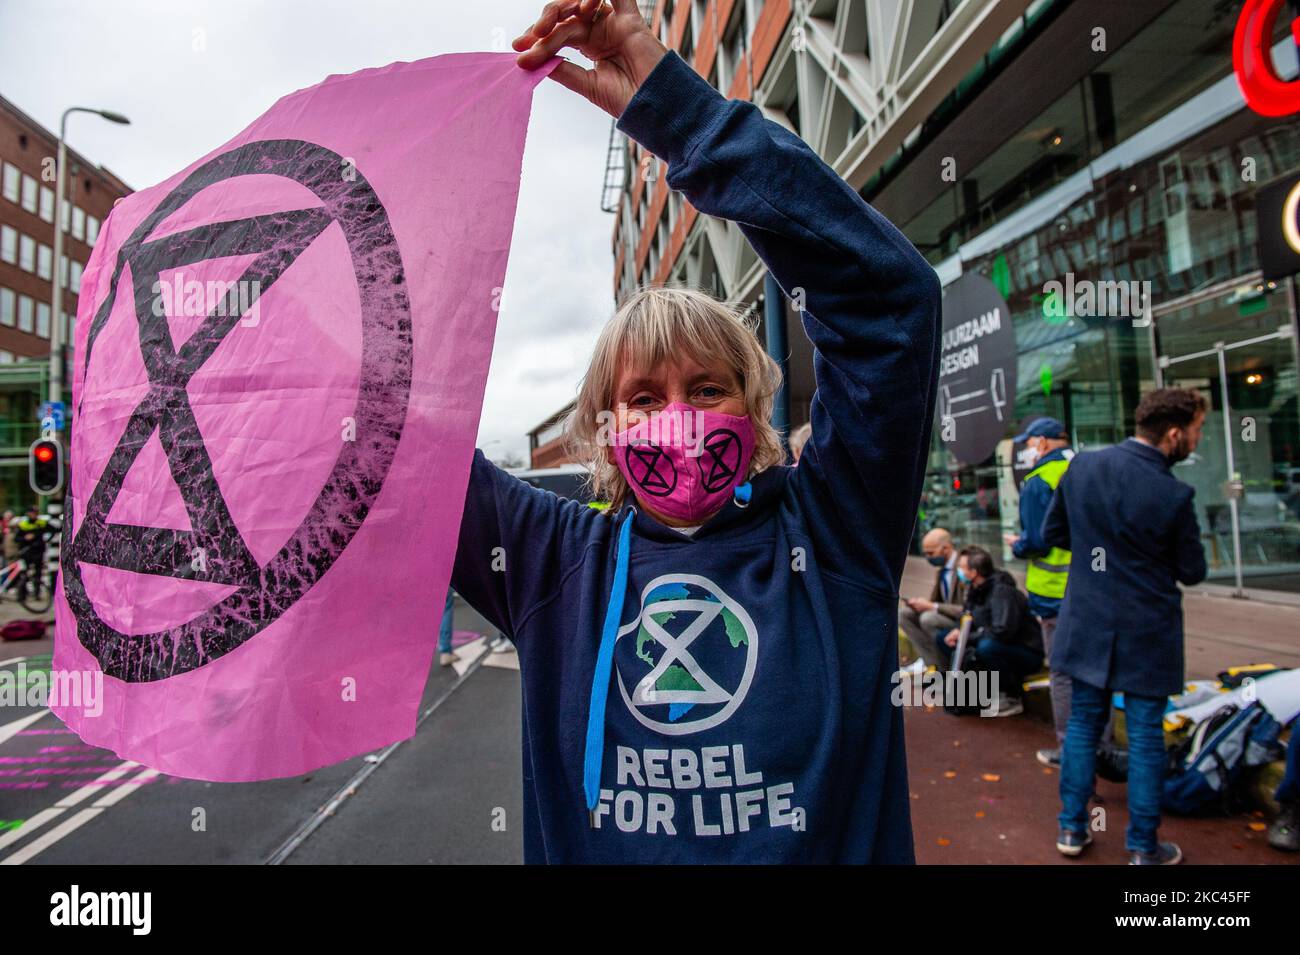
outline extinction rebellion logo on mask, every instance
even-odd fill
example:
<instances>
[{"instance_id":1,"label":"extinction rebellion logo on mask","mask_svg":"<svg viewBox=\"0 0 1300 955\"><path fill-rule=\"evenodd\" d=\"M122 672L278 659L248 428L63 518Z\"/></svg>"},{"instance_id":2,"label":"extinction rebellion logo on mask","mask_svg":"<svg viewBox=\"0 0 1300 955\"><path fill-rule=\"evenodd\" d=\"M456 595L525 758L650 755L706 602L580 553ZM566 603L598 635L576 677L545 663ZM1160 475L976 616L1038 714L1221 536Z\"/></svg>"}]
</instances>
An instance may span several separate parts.
<instances>
[{"instance_id":1,"label":"extinction rebellion logo on mask","mask_svg":"<svg viewBox=\"0 0 1300 955\"><path fill-rule=\"evenodd\" d=\"M650 581L643 589L639 615L619 630L613 657L622 702L639 723L661 736L680 737L725 725L739 711L753 683L757 666L758 632L747 610L706 577L689 574L667 574ZM787 828L800 833L806 829L805 811L797 805L794 782L769 778L753 749L739 738L714 745L692 746L685 739L639 746L615 745L611 788L602 788L590 820L594 828L653 835L733 836L759 830Z\"/></svg>"}]
</instances>

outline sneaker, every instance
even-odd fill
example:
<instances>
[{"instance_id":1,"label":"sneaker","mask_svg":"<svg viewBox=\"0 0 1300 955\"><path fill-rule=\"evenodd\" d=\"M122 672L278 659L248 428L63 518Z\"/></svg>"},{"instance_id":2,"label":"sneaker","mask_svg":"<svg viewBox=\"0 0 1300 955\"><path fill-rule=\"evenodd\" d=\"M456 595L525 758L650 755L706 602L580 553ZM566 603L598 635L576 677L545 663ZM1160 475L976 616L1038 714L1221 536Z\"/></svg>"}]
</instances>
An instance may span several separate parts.
<instances>
[{"instance_id":1,"label":"sneaker","mask_svg":"<svg viewBox=\"0 0 1300 955\"><path fill-rule=\"evenodd\" d=\"M1036 752L1035 756L1038 762L1044 766L1059 770L1061 766L1061 750L1059 747L1050 749L1041 749Z\"/></svg>"},{"instance_id":2,"label":"sneaker","mask_svg":"<svg viewBox=\"0 0 1300 955\"><path fill-rule=\"evenodd\" d=\"M1082 832L1082 833L1063 828L1058 833L1056 847L1061 854L1070 857L1077 857L1094 841L1089 831Z\"/></svg>"},{"instance_id":3,"label":"sneaker","mask_svg":"<svg viewBox=\"0 0 1300 955\"><path fill-rule=\"evenodd\" d=\"M509 639L501 636L497 642L493 645L492 650L493 654L506 654L515 652L515 648Z\"/></svg>"},{"instance_id":4,"label":"sneaker","mask_svg":"<svg viewBox=\"0 0 1300 955\"><path fill-rule=\"evenodd\" d=\"M1132 852L1129 865L1176 865L1183 861L1183 855L1178 845L1172 842L1160 842L1155 852Z\"/></svg>"},{"instance_id":5,"label":"sneaker","mask_svg":"<svg viewBox=\"0 0 1300 955\"><path fill-rule=\"evenodd\" d=\"M910 664L897 670L897 675L899 679L910 676L922 675L926 672L927 667L923 659L918 658Z\"/></svg>"},{"instance_id":6,"label":"sneaker","mask_svg":"<svg viewBox=\"0 0 1300 955\"><path fill-rule=\"evenodd\" d=\"M440 666L445 667L450 666L461 658L454 652L445 652L440 654L439 658Z\"/></svg>"},{"instance_id":7,"label":"sneaker","mask_svg":"<svg viewBox=\"0 0 1300 955\"><path fill-rule=\"evenodd\" d=\"M999 694L997 701L991 706L981 711L981 716L990 717L1006 717L1018 715L1024 712L1023 702L1018 698L1003 694Z\"/></svg>"},{"instance_id":8,"label":"sneaker","mask_svg":"<svg viewBox=\"0 0 1300 955\"><path fill-rule=\"evenodd\" d=\"M1287 803L1282 805L1279 815L1270 828L1268 834L1268 841L1270 846L1283 851L1294 852L1300 851L1300 804L1294 803Z\"/></svg>"}]
</instances>

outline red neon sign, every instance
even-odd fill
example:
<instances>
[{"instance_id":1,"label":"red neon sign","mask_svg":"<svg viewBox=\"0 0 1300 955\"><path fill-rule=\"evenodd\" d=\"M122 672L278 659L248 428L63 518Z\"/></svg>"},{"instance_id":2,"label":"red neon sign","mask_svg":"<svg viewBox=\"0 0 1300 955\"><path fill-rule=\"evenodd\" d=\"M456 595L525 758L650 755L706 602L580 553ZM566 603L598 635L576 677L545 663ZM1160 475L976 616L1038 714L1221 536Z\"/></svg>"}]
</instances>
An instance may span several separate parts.
<instances>
[{"instance_id":1,"label":"red neon sign","mask_svg":"<svg viewBox=\"0 0 1300 955\"><path fill-rule=\"evenodd\" d=\"M1235 30L1233 49L1234 68L1239 86L1249 107L1263 116L1278 117L1300 113L1300 81L1285 81L1278 74L1271 54L1271 40L1277 19L1288 0L1246 0ZM1300 47L1300 16L1290 24L1294 40Z\"/></svg>"}]
</instances>

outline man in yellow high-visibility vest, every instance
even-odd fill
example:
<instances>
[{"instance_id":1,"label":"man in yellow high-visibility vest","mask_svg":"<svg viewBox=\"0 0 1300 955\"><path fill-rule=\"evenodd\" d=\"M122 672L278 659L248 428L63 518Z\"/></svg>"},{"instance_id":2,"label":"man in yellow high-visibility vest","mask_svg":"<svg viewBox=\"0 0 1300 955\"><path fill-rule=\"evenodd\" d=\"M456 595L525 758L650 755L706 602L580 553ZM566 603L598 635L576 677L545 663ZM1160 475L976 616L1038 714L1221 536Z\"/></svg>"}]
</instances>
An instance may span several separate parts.
<instances>
[{"instance_id":1,"label":"man in yellow high-visibility vest","mask_svg":"<svg viewBox=\"0 0 1300 955\"><path fill-rule=\"evenodd\" d=\"M1026 476L1020 489L1020 535L1008 538L1015 556L1027 562L1026 580L1029 608L1039 618L1046 650L1048 655L1068 577L1070 551L1049 547L1043 540L1041 530L1052 496L1073 455L1064 425L1052 417L1039 417L1014 439L1028 448L1036 459L1033 470ZM1057 746L1037 752L1037 759L1045 765L1058 768L1070 711L1070 677L1053 672L1051 676L1051 694Z\"/></svg>"}]
</instances>

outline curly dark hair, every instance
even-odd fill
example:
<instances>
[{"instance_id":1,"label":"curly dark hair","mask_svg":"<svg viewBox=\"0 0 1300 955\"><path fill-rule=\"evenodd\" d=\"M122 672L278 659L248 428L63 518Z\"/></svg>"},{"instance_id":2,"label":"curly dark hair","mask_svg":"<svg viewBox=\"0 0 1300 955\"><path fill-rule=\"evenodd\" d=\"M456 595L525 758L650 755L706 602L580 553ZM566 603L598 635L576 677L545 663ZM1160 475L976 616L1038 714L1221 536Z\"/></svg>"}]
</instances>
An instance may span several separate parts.
<instances>
[{"instance_id":1,"label":"curly dark hair","mask_svg":"<svg viewBox=\"0 0 1300 955\"><path fill-rule=\"evenodd\" d=\"M1199 415L1207 410L1207 402L1201 393L1192 389L1169 388L1152 391L1143 397L1136 410L1136 429L1139 436L1153 443L1158 443L1172 427L1187 428Z\"/></svg>"}]
</instances>

